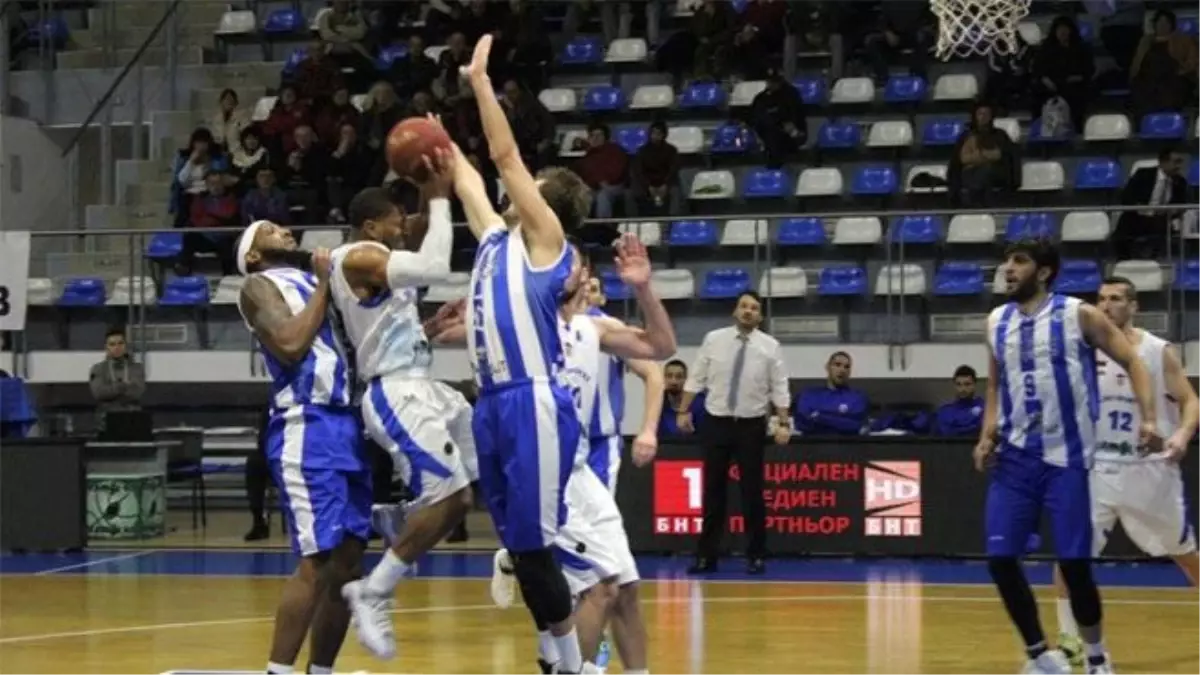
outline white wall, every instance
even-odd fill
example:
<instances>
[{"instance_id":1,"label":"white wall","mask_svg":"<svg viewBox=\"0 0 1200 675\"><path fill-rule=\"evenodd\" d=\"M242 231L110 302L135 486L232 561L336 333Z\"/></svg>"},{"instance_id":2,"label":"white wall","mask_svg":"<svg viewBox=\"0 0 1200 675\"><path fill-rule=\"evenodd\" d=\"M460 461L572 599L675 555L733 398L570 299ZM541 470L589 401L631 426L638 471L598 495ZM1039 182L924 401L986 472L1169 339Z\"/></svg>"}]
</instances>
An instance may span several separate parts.
<instances>
[{"instance_id":1,"label":"white wall","mask_svg":"<svg viewBox=\"0 0 1200 675\"><path fill-rule=\"evenodd\" d=\"M67 162L61 155L62 147L32 120L0 115L0 230L59 230L68 228L70 221L70 207L73 202Z\"/></svg>"}]
</instances>

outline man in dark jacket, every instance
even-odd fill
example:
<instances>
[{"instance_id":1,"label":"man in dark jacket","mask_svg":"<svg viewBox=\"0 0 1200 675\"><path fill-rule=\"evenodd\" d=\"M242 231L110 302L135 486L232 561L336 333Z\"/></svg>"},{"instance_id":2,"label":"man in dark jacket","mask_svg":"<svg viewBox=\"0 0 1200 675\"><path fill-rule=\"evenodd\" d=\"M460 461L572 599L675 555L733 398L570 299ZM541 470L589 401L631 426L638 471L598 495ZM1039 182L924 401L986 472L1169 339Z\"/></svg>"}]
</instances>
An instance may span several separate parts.
<instances>
[{"instance_id":1,"label":"man in dark jacket","mask_svg":"<svg viewBox=\"0 0 1200 675\"><path fill-rule=\"evenodd\" d=\"M92 366L89 377L89 383L92 394L96 402L97 424L99 429L104 429L105 417L109 412L120 411L135 411L141 409L141 398L145 391L145 373L143 365L133 360L128 353L125 333L122 328L112 328L106 333L105 344L106 359ZM141 288L136 288L131 292L140 292Z\"/></svg>"},{"instance_id":2,"label":"man in dark jacket","mask_svg":"<svg viewBox=\"0 0 1200 675\"><path fill-rule=\"evenodd\" d=\"M1127 206L1162 206L1188 203L1188 187L1183 174L1185 154L1177 147L1167 147L1160 151L1158 158L1158 166L1138 169L1129 178L1121 193L1121 204ZM1167 252L1167 239L1173 231L1173 226L1181 217L1183 211L1148 210L1144 211L1126 211L1120 215L1112 239L1115 255L1119 260L1135 258L1152 260L1165 257Z\"/></svg>"},{"instance_id":3,"label":"man in dark jacket","mask_svg":"<svg viewBox=\"0 0 1200 675\"><path fill-rule=\"evenodd\" d=\"M982 424L983 400L976 392L977 374L971 366L962 365L954 372L955 399L939 407L936 414L935 433L940 436L955 437L973 436L978 434Z\"/></svg>"},{"instance_id":4,"label":"man in dark jacket","mask_svg":"<svg viewBox=\"0 0 1200 675\"><path fill-rule=\"evenodd\" d=\"M800 94L777 69L768 70L765 89L754 97L750 111L750 124L762 141L767 155L767 168L781 168L790 156L798 152L807 141L807 123Z\"/></svg>"}]
</instances>

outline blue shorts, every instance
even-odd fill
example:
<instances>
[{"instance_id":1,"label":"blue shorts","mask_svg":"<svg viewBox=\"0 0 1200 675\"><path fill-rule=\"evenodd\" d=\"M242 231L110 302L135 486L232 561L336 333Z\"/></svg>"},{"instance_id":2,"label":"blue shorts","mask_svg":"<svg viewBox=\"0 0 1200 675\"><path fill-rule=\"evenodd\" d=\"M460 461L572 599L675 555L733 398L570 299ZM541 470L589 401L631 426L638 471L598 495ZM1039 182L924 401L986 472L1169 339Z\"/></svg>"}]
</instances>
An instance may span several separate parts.
<instances>
[{"instance_id":1,"label":"blue shorts","mask_svg":"<svg viewBox=\"0 0 1200 675\"><path fill-rule=\"evenodd\" d=\"M504 548L514 552L541 550L553 545L556 535L566 519L565 489L581 439L581 428L571 396L565 389L547 382L523 382L482 392L477 401L472 424L478 457L480 488Z\"/></svg>"},{"instance_id":2,"label":"blue shorts","mask_svg":"<svg viewBox=\"0 0 1200 675\"><path fill-rule=\"evenodd\" d=\"M989 557L1020 557L1025 554L1032 538L1037 534L1043 510L1048 514L1057 558L1066 560L1091 558L1093 544L1089 470L1081 467L1060 467L1045 463L1039 456L1003 446L996 454L996 464L992 469L985 507L986 552Z\"/></svg>"},{"instance_id":3,"label":"blue shorts","mask_svg":"<svg viewBox=\"0 0 1200 675\"><path fill-rule=\"evenodd\" d=\"M370 470L361 460L362 428L356 410L333 410L312 406L291 408L273 414L268 424L266 448L273 478L280 495L281 507L287 516L293 549L301 556L308 556L335 549L347 535L366 541L371 533L372 486Z\"/></svg>"},{"instance_id":4,"label":"blue shorts","mask_svg":"<svg viewBox=\"0 0 1200 675\"><path fill-rule=\"evenodd\" d=\"M620 435L592 437L589 441L590 445L587 463L590 468L611 493L615 494L618 473L620 468L623 440Z\"/></svg>"}]
</instances>

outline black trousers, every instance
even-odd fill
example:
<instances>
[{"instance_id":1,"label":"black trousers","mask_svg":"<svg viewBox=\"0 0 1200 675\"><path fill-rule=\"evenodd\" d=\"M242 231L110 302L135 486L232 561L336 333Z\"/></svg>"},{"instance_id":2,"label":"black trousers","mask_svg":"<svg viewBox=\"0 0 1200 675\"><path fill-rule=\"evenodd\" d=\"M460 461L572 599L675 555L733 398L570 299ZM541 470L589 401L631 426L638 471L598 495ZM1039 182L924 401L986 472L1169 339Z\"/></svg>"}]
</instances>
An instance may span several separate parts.
<instances>
[{"instance_id":1,"label":"black trousers","mask_svg":"<svg viewBox=\"0 0 1200 675\"><path fill-rule=\"evenodd\" d=\"M763 494L764 484L764 449L766 445L766 417L746 418L720 417L707 415L702 418L698 431L704 447L704 500L703 529L699 544L698 557L712 559L719 558L726 520L728 475L731 463L736 462L739 470L742 512L747 540L745 553L748 558L761 558L766 556L766 512Z\"/></svg>"}]
</instances>

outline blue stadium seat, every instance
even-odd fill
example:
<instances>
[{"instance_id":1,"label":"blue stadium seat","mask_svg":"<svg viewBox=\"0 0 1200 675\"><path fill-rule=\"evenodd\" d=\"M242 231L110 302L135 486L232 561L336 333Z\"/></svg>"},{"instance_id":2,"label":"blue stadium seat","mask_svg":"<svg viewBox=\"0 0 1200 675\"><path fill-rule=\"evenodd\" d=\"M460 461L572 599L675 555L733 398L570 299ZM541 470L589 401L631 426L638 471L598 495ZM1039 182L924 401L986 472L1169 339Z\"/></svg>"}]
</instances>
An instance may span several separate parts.
<instances>
[{"instance_id":1,"label":"blue stadium seat","mask_svg":"<svg viewBox=\"0 0 1200 675\"><path fill-rule=\"evenodd\" d=\"M1144 139L1151 140L1182 140L1186 134L1186 121L1183 115L1177 112L1148 113L1140 121L1139 136Z\"/></svg>"},{"instance_id":2,"label":"blue stadium seat","mask_svg":"<svg viewBox=\"0 0 1200 675\"><path fill-rule=\"evenodd\" d=\"M818 131L817 140L817 147L825 149L848 149L857 148L861 143L862 130L860 125L854 122L837 122L831 121L823 124Z\"/></svg>"},{"instance_id":3,"label":"blue stadium seat","mask_svg":"<svg viewBox=\"0 0 1200 675\"><path fill-rule=\"evenodd\" d=\"M610 271L604 271L601 275L602 290L606 298L612 300L626 300L632 298L632 293L629 287L621 280L616 272Z\"/></svg>"},{"instance_id":4,"label":"blue stadium seat","mask_svg":"<svg viewBox=\"0 0 1200 675\"><path fill-rule=\"evenodd\" d=\"M823 268L819 274L818 289L818 294L826 296L843 296L864 295L867 290L867 276L865 270L856 266L835 265Z\"/></svg>"},{"instance_id":5,"label":"blue stadium seat","mask_svg":"<svg viewBox=\"0 0 1200 675\"><path fill-rule=\"evenodd\" d=\"M1107 158L1087 158L1079 161L1076 167L1074 182L1075 190L1112 190L1119 189L1122 184L1122 170L1120 165L1115 159Z\"/></svg>"},{"instance_id":6,"label":"blue stadium seat","mask_svg":"<svg viewBox=\"0 0 1200 675\"><path fill-rule=\"evenodd\" d=\"M748 0L731 0L731 6L734 11L738 14L742 14L745 10Z\"/></svg>"},{"instance_id":7,"label":"blue stadium seat","mask_svg":"<svg viewBox=\"0 0 1200 675\"><path fill-rule=\"evenodd\" d=\"M934 295L947 296L980 295L985 291L985 277L981 266L973 262L951 261L943 264L936 270L933 287Z\"/></svg>"},{"instance_id":8,"label":"blue stadium seat","mask_svg":"<svg viewBox=\"0 0 1200 675\"><path fill-rule=\"evenodd\" d=\"M719 239L716 221L708 220L683 220L674 222L671 226L668 235L667 242L669 246L692 247L711 246L717 245Z\"/></svg>"},{"instance_id":9,"label":"blue stadium seat","mask_svg":"<svg viewBox=\"0 0 1200 675\"><path fill-rule=\"evenodd\" d=\"M165 282L162 294L158 301L160 305L169 306L195 306L208 304L210 299L210 293L208 281L205 277L197 275L171 278Z\"/></svg>"},{"instance_id":10,"label":"blue stadium seat","mask_svg":"<svg viewBox=\"0 0 1200 675\"><path fill-rule=\"evenodd\" d=\"M1101 267L1095 260L1067 260L1063 262L1054 286L1054 291L1060 293L1077 294L1097 292L1101 284Z\"/></svg>"},{"instance_id":11,"label":"blue stadium seat","mask_svg":"<svg viewBox=\"0 0 1200 675\"><path fill-rule=\"evenodd\" d=\"M1085 42L1094 42L1096 29L1093 23L1086 21L1080 21L1077 26L1081 40Z\"/></svg>"},{"instance_id":12,"label":"blue stadium seat","mask_svg":"<svg viewBox=\"0 0 1200 675\"><path fill-rule=\"evenodd\" d=\"M566 65L583 65L598 64L602 62L604 57L604 48L599 38L594 36L577 36L564 46L559 56L559 63Z\"/></svg>"},{"instance_id":13,"label":"blue stadium seat","mask_svg":"<svg viewBox=\"0 0 1200 675\"><path fill-rule=\"evenodd\" d=\"M376 65L379 70L385 71L390 69L397 61L401 61L407 59L409 55L409 47L405 44L401 43L386 46L381 49L376 61Z\"/></svg>"},{"instance_id":14,"label":"blue stadium seat","mask_svg":"<svg viewBox=\"0 0 1200 675\"><path fill-rule=\"evenodd\" d=\"M54 16L34 25L29 28L27 39L30 43L39 43L44 39L56 49L63 49L70 36L69 26L62 16Z\"/></svg>"},{"instance_id":15,"label":"blue stadium seat","mask_svg":"<svg viewBox=\"0 0 1200 675\"><path fill-rule=\"evenodd\" d=\"M737 268L714 269L706 273L700 288L700 297L706 299L728 299L735 298L743 292L751 290L751 281L749 273L745 269Z\"/></svg>"},{"instance_id":16,"label":"blue stadium seat","mask_svg":"<svg viewBox=\"0 0 1200 675\"><path fill-rule=\"evenodd\" d=\"M922 134L922 144L926 146L945 146L954 145L965 130L966 122L961 120L947 119L933 119L925 122Z\"/></svg>"},{"instance_id":17,"label":"blue stadium seat","mask_svg":"<svg viewBox=\"0 0 1200 675\"><path fill-rule=\"evenodd\" d=\"M181 253L182 247L182 234L178 232L166 232L155 234L147 245L146 256L152 259L167 259L176 257Z\"/></svg>"},{"instance_id":18,"label":"blue stadium seat","mask_svg":"<svg viewBox=\"0 0 1200 675\"><path fill-rule=\"evenodd\" d=\"M883 101L891 103L919 102L925 98L927 91L927 83L924 78L911 75L892 75L885 84L883 94Z\"/></svg>"},{"instance_id":19,"label":"blue stadium seat","mask_svg":"<svg viewBox=\"0 0 1200 675\"><path fill-rule=\"evenodd\" d=\"M917 215L915 216L903 216L893 221L889 229L889 235L892 243L917 244L934 244L940 242L943 238L944 227L942 217L933 215Z\"/></svg>"},{"instance_id":20,"label":"blue stadium seat","mask_svg":"<svg viewBox=\"0 0 1200 675\"><path fill-rule=\"evenodd\" d=\"M296 8L283 8L271 12L262 26L262 31L267 34L282 34L297 33L307 29L308 25L302 13Z\"/></svg>"},{"instance_id":21,"label":"blue stadium seat","mask_svg":"<svg viewBox=\"0 0 1200 675\"><path fill-rule=\"evenodd\" d=\"M1196 16L1179 16L1177 22L1177 31L1194 38L1200 36L1200 22Z\"/></svg>"},{"instance_id":22,"label":"blue stadium seat","mask_svg":"<svg viewBox=\"0 0 1200 675\"><path fill-rule=\"evenodd\" d=\"M294 74L301 62L307 58L308 54L308 47L298 47L289 54L283 65L282 72L283 76L290 76Z\"/></svg>"},{"instance_id":23,"label":"blue stadium seat","mask_svg":"<svg viewBox=\"0 0 1200 675\"><path fill-rule=\"evenodd\" d=\"M636 154L648 141L648 127L621 127L616 130L615 135L615 142L631 155Z\"/></svg>"},{"instance_id":24,"label":"blue stadium seat","mask_svg":"<svg viewBox=\"0 0 1200 675\"><path fill-rule=\"evenodd\" d=\"M1200 186L1200 157L1193 157L1187 173L1188 184L1194 187Z\"/></svg>"},{"instance_id":25,"label":"blue stadium seat","mask_svg":"<svg viewBox=\"0 0 1200 675\"><path fill-rule=\"evenodd\" d=\"M786 171L781 170L761 168L755 168L748 171L743 177L742 196L748 199L779 198L785 197L792 181Z\"/></svg>"},{"instance_id":26,"label":"blue stadium seat","mask_svg":"<svg viewBox=\"0 0 1200 675\"><path fill-rule=\"evenodd\" d=\"M722 107L726 102L726 92L719 84L710 82L691 83L683 92L678 103L680 109L701 109Z\"/></svg>"},{"instance_id":27,"label":"blue stadium seat","mask_svg":"<svg viewBox=\"0 0 1200 675\"><path fill-rule=\"evenodd\" d=\"M824 79L819 77L798 77L792 81L793 86L797 89L803 102L807 105L820 106L826 103L828 99L828 90L827 85Z\"/></svg>"},{"instance_id":28,"label":"blue stadium seat","mask_svg":"<svg viewBox=\"0 0 1200 675\"><path fill-rule=\"evenodd\" d=\"M1045 144L1064 143L1071 139L1072 135L1069 131L1055 136L1045 136L1043 133L1042 119L1039 117L1030 124L1028 131L1028 142L1035 144Z\"/></svg>"},{"instance_id":29,"label":"blue stadium seat","mask_svg":"<svg viewBox=\"0 0 1200 675\"><path fill-rule=\"evenodd\" d=\"M65 307L83 307L104 306L106 298L106 291L104 283L100 278L72 278L65 282L62 294L56 304Z\"/></svg>"},{"instance_id":30,"label":"blue stadium seat","mask_svg":"<svg viewBox=\"0 0 1200 675\"><path fill-rule=\"evenodd\" d=\"M1176 289L1195 292L1200 290L1200 261L1196 260L1179 261L1175 274L1174 285Z\"/></svg>"},{"instance_id":31,"label":"blue stadium seat","mask_svg":"<svg viewBox=\"0 0 1200 675\"><path fill-rule=\"evenodd\" d=\"M898 187L898 176L894 167L886 165L864 166L855 170L850 189L850 194L867 196L876 195L887 195L895 193Z\"/></svg>"},{"instance_id":32,"label":"blue stadium seat","mask_svg":"<svg viewBox=\"0 0 1200 675\"><path fill-rule=\"evenodd\" d=\"M1053 238L1055 227L1054 217L1050 214L1042 212L1012 214L1007 221L1005 232L1005 239L1008 243L1024 239Z\"/></svg>"},{"instance_id":33,"label":"blue stadium seat","mask_svg":"<svg viewBox=\"0 0 1200 675\"><path fill-rule=\"evenodd\" d=\"M815 217L792 217L784 220L780 223L777 238L778 246L823 246L827 243L827 239L824 227L820 219Z\"/></svg>"},{"instance_id":34,"label":"blue stadium seat","mask_svg":"<svg viewBox=\"0 0 1200 675\"><path fill-rule=\"evenodd\" d=\"M710 151L715 154L741 154L758 149L757 138L753 131L740 123L728 122L715 129L710 147Z\"/></svg>"},{"instance_id":35,"label":"blue stadium seat","mask_svg":"<svg viewBox=\"0 0 1200 675\"><path fill-rule=\"evenodd\" d=\"M601 112L616 111L625 107L626 102L624 93L619 87L606 85L589 88L584 97L582 109L589 112Z\"/></svg>"}]
</instances>

